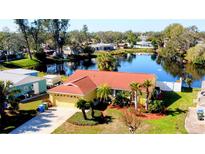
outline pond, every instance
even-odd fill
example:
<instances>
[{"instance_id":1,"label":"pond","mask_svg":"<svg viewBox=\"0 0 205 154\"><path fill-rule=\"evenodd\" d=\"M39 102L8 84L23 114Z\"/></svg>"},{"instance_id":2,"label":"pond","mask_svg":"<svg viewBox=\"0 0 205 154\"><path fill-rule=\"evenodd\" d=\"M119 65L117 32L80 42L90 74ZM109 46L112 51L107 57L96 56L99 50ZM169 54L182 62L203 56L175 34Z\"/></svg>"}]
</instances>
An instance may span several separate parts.
<instances>
[{"instance_id":1,"label":"pond","mask_svg":"<svg viewBox=\"0 0 205 154\"><path fill-rule=\"evenodd\" d=\"M158 55L142 54L143 55L137 54L127 54L127 55L116 58L118 59L118 65L117 70L120 72L126 72L147 73L151 73L156 75L158 81L174 81L179 80L180 77L184 77L189 76L193 78L194 80L192 87L198 88L201 87L201 81L205 79L205 69L201 68L197 68L193 66L189 65L184 66L183 64L177 63L163 59L162 59L156 56ZM93 59L89 59L72 62L65 62L61 64L50 64L45 66L41 66L41 67L37 69L42 71L42 70L50 74L63 74L68 75L72 74L75 70L79 69L92 70L97 70L96 60L94 57Z\"/></svg>"}]
</instances>

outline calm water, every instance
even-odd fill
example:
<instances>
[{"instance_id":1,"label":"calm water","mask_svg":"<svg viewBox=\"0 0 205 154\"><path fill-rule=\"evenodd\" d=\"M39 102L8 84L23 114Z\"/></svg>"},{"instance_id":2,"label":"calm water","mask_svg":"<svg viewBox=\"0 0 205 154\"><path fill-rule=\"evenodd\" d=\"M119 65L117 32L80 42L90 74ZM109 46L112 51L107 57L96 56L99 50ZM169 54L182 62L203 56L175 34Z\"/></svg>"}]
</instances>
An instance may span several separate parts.
<instances>
[{"instance_id":1,"label":"calm water","mask_svg":"<svg viewBox=\"0 0 205 154\"><path fill-rule=\"evenodd\" d=\"M194 81L192 85L194 87L199 87L201 86L201 82L205 77L205 70L203 69L197 69L192 66L187 66L185 67L180 64L178 64L168 61L163 60L153 55L129 55L128 53L128 55L118 58L118 68L117 66L118 71L123 72L133 72L148 73L152 73L156 75L158 81L174 81L179 80L180 77L190 76L194 78ZM46 72L52 74L64 74L68 75L72 74L75 70L79 69L92 70L97 70L96 61L96 59L91 59L89 60L80 61L74 62L65 62L61 64L55 64L47 65L45 69Z\"/></svg>"}]
</instances>

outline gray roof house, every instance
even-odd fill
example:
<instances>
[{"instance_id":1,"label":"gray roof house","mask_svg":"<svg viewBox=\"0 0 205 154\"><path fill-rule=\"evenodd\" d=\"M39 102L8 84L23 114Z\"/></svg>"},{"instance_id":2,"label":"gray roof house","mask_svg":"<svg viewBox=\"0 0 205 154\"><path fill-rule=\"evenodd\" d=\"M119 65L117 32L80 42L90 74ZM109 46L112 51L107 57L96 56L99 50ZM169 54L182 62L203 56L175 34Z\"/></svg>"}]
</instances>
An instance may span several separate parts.
<instances>
[{"instance_id":1,"label":"gray roof house","mask_svg":"<svg viewBox=\"0 0 205 154\"><path fill-rule=\"evenodd\" d=\"M38 76L38 71L34 70L24 69L21 68L17 69L11 69L2 71L2 72L15 74L24 75Z\"/></svg>"},{"instance_id":2,"label":"gray roof house","mask_svg":"<svg viewBox=\"0 0 205 154\"><path fill-rule=\"evenodd\" d=\"M28 75L24 75L12 73L4 72L5 71L0 71L0 80L5 81L10 81L14 84L14 88L19 89L21 91L19 95L18 96L29 94L40 94L46 92L47 88L46 83L46 79L39 77L32 76Z\"/></svg>"}]
</instances>

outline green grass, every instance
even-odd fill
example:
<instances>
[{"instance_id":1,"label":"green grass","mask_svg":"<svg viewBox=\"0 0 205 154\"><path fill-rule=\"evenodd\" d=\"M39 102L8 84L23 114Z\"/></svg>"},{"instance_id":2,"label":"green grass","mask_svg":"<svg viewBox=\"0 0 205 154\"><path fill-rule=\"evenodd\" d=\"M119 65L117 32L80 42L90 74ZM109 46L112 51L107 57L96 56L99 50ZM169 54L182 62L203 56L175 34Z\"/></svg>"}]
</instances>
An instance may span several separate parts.
<instances>
[{"instance_id":1,"label":"green grass","mask_svg":"<svg viewBox=\"0 0 205 154\"><path fill-rule=\"evenodd\" d=\"M80 126L72 124L71 123L67 121L53 132L53 134L118 134L116 133L121 134L129 133L127 127L123 125L123 124L119 118L119 116L120 118L122 113L118 110L114 109L107 109L106 111L106 115L108 115L111 117L111 121L108 123L100 124L93 126Z\"/></svg>"},{"instance_id":2,"label":"green grass","mask_svg":"<svg viewBox=\"0 0 205 154\"><path fill-rule=\"evenodd\" d=\"M30 60L32 59L22 59L20 60L16 60L8 62L5 62L3 63L4 67L11 68L29 68L37 66L39 63L40 62L35 59Z\"/></svg>"},{"instance_id":3,"label":"green grass","mask_svg":"<svg viewBox=\"0 0 205 154\"><path fill-rule=\"evenodd\" d=\"M109 52L110 54L118 56L116 55L124 55L130 53L130 54L139 53L153 53L154 51L154 49L138 49L132 48L134 49L120 49L114 50ZM99 51L93 54L98 55L106 51Z\"/></svg>"},{"instance_id":4,"label":"green grass","mask_svg":"<svg viewBox=\"0 0 205 154\"><path fill-rule=\"evenodd\" d=\"M42 100L36 100L38 101L33 101L25 103L20 103L19 105L19 109L21 110L25 110L23 111L28 110L36 110L38 106L42 103Z\"/></svg>"},{"instance_id":5,"label":"green grass","mask_svg":"<svg viewBox=\"0 0 205 154\"><path fill-rule=\"evenodd\" d=\"M154 120L146 120L143 122L144 126L147 129L143 129L139 131L138 132L138 133L155 134L177 134L179 133L186 134L187 132L184 126L185 122L186 114L187 116L188 107L193 106L193 99L196 98L196 97L198 90L193 90L193 92L181 92L177 93L171 92L167 92L165 96L165 102L167 102L167 115L164 117L160 119Z\"/></svg>"},{"instance_id":6,"label":"green grass","mask_svg":"<svg viewBox=\"0 0 205 154\"><path fill-rule=\"evenodd\" d=\"M165 100L167 108L167 115L159 119L153 120L143 120L141 127L135 133L146 134L186 134L187 132L185 129L184 125L186 114L187 116L188 107L193 106L193 99L196 98L196 97L198 90L193 90L193 92L177 92L179 93L171 92L167 92L165 95ZM128 129L124 124L121 119L122 112L120 110L114 109L107 109L105 114L109 116L113 119L110 123L106 124L99 124L95 126L77 126L72 124L68 121L67 121L52 133L59 134L113 134L127 134L129 133Z\"/></svg>"},{"instance_id":7,"label":"green grass","mask_svg":"<svg viewBox=\"0 0 205 154\"><path fill-rule=\"evenodd\" d=\"M86 114L88 119L86 121L83 117L83 116L82 112L78 112L76 113L68 119L68 122L72 123L72 124L84 126L87 125L87 126L91 126L99 124L98 118L100 118L101 114L101 112L97 110L95 110L95 115L94 113L95 119L93 119L91 115L91 111L88 111Z\"/></svg>"}]
</instances>

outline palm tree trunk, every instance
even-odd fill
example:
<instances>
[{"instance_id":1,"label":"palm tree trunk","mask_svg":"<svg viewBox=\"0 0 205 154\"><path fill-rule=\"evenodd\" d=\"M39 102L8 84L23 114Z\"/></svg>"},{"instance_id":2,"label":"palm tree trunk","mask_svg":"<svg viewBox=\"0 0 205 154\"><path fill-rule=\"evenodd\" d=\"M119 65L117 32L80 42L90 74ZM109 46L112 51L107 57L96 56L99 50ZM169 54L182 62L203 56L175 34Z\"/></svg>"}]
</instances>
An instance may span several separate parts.
<instances>
[{"instance_id":1,"label":"palm tree trunk","mask_svg":"<svg viewBox=\"0 0 205 154\"><path fill-rule=\"evenodd\" d=\"M134 92L135 98L134 97L135 101L134 99L135 106L135 110L137 110L137 96L136 92Z\"/></svg>"},{"instance_id":2,"label":"palm tree trunk","mask_svg":"<svg viewBox=\"0 0 205 154\"><path fill-rule=\"evenodd\" d=\"M149 106L148 108L149 104L149 90L147 88L146 93L147 93L146 96L146 101L145 110L148 111Z\"/></svg>"},{"instance_id":3,"label":"palm tree trunk","mask_svg":"<svg viewBox=\"0 0 205 154\"><path fill-rule=\"evenodd\" d=\"M91 114L92 118L96 118L94 116L94 110L92 106L91 109Z\"/></svg>"},{"instance_id":4,"label":"palm tree trunk","mask_svg":"<svg viewBox=\"0 0 205 154\"><path fill-rule=\"evenodd\" d=\"M5 118L5 113L4 109L0 109L0 117L1 115L0 123L0 127L4 124Z\"/></svg>"},{"instance_id":5,"label":"palm tree trunk","mask_svg":"<svg viewBox=\"0 0 205 154\"><path fill-rule=\"evenodd\" d=\"M85 109L82 109L83 116L86 121L87 119L87 115L86 117Z\"/></svg>"}]
</instances>

